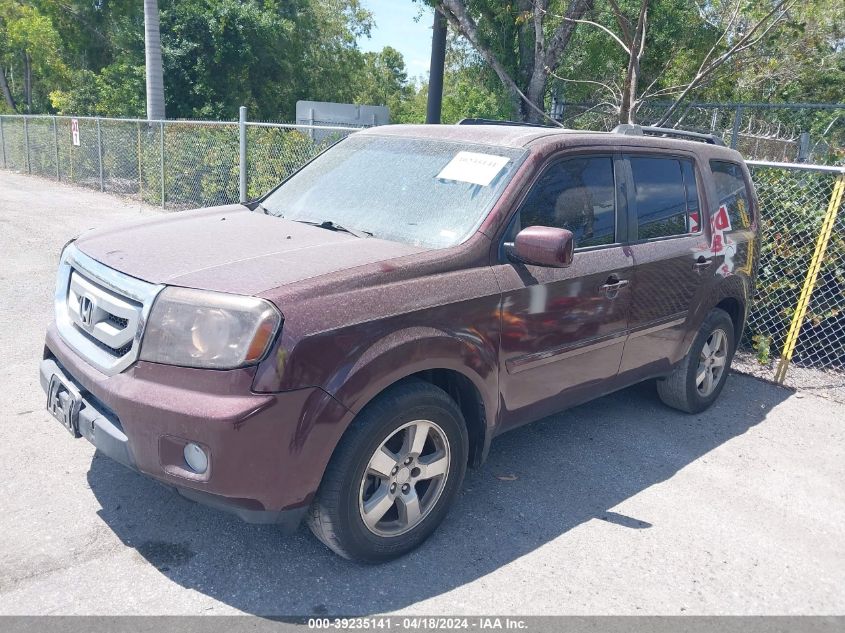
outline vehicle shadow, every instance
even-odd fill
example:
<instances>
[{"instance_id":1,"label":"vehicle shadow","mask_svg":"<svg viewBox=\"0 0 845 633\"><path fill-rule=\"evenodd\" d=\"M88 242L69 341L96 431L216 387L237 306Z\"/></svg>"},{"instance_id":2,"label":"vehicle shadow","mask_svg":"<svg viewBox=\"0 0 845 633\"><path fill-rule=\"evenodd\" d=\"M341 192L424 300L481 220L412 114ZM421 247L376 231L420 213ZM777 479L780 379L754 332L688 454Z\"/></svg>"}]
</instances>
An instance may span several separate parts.
<instances>
[{"instance_id":1,"label":"vehicle shadow","mask_svg":"<svg viewBox=\"0 0 845 633\"><path fill-rule=\"evenodd\" d=\"M718 403L703 415L684 415L660 404L652 384L639 385L503 435L494 442L489 460L482 468L469 471L462 493L449 517L423 547L398 561L376 567L355 564L337 557L313 538L304 526L294 536L284 536L274 526L254 526L195 504L97 454L88 473L89 484L101 505L100 516L119 538L172 581L252 614L290 616L367 614L397 610L478 579L596 517L632 529L649 529L660 517L629 517L611 510L621 502L666 479L698 458L764 420L771 409L790 395L789 391L747 377L732 375Z\"/></svg>"}]
</instances>

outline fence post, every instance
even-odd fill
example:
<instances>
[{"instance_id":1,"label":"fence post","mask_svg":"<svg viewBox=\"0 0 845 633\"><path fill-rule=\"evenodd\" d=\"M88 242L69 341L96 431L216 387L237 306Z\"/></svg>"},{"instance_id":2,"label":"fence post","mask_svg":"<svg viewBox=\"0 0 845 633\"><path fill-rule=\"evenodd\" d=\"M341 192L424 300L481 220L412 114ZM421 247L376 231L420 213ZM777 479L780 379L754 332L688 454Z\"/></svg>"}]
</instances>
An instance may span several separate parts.
<instances>
[{"instance_id":1,"label":"fence post","mask_svg":"<svg viewBox=\"0 0 845 633\"><path fill-rule=\"evenodd\" d=\"M161 191L161 207L165 208L165 155L164 132L164 120L159 121L160 133L160 169Z\"/></svg>"},{"instance_id":2,"label":"fence post","mask_svg":"<svg viewBox=\"0 0 845 633\"><path fill-rule=\"evenodd\" d=\"M838 211L843 199L843 192L845 192L845 174L841 174L837 179L832 192L830 202L823 221L812 258L786 338L782 355L775 374L775 383L783 384L809 304L816 283Z\"/></svg>"},{"instance_id":3,"label":"fence post","mask_svg":"<svg viewBox=\"0 0 845 633\"><path fill-rule=\"evenodd\" d=\"M57 127L57 120L54 115L52 118L53 125L54 147L55 151L56 173L57 181L60 181L59 148L58 136Z\"/></svg>"},{"instance_id":4,"label":"fence post","mask_svg":"<svg viewBox=\"0 0 845 633\"><path fill-rule=\"evenodd\" d=\"M2 148L2 152L3 168L5 169L7 166L6 160L5 139L3 124L4 118L0 115L0 148Z\"/></svg>"},{"instance_id":5,"label":"fence post","mask_svg":"<svg viewBox=\"0 0 845 633\"><path fill-rule=\"evenodd\" d=\"M97 134L98 152L99 170L100 190L104 192L104 183L103 160L102 143L101 130L100 119L101 118L97 117L96 122Z\"/></svg>"},{"instance_id":6,"label":"fence post","mask_svg":"<svg viewBox=\"0 0 845 633\"><path fill-rule=\"evenodd\" d=\"M244 105L239 108L239 201L242 205L247 202L247 150L246 123L247 109Z\"/></svg>"},{"instance_id":7,"label":"fence post","mask_svg":"<svg viewBox=\"0 0 845 633\"><path fill-rule=\"evenodd\" d=\"M797 162L803 163L808 161L810 152L810 133L807 131L803 131L799 137L799 145Z\"/></svg>"},{"instance_id":8,"label":"fence post","mask_svg":"<svg viewBox=\"0 0 845 633\"><path fill-rule=\"evenodd\" d=\"M24 115L24 126L25 148L25 161L27 169L27 173L31 173L31 169L29 149L28 121L27 115Z\"/></svg>"},{"instance_id":9,"label":"fence post","mask_svg":"<svg viewBox=\"0 0 845 633\"><path fill-rule=\"evenodd\" d=\"M742 118L743 108L741 105L736 107L733 125L731 144L730 146L733 150L737 148Z\"/></svg>"},{"instance_id":10,"label":"fence post","mask_svg":"<svg viewBox=\"0 0 845 633\"><path fill-rule=\"evenodd\" d=\"M139 188L139 193L142 204L144 200L143 195L142 161L141 129L141 124L139 120L137 123L137 150L138 166Z\"/></svg>"}]
</instances>

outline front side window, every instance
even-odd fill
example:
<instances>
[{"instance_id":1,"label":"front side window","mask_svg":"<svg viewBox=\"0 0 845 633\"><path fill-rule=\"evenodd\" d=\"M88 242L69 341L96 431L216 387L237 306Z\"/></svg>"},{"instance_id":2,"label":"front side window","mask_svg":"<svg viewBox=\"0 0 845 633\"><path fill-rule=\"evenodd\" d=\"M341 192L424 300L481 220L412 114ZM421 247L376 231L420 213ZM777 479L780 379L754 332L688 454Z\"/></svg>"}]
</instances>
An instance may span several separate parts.
<instances>
[{"instance_id":1,"label":"front side window","mask_svg":"<svg viewBox=\"0 0 845 633\"><path fill-rule=\"evenodd\" d=\"M369 233L378 238L430 248L442 248L457 245L465 240L477 229L515 172L526 152L522 149L439 140L362 134L349 137L328 150L292 176L261 202L268 213L294 221L331 224Z\"/></svg>"},{"instance_id":2,"label":"front side window","mask_svg":"<svg viewBox=\"0 0 845 633\"><path fill-rule=\"evenodd\" d=\"M630 162L634 180L637 215L637 234L639 240L681 235L690 232L687 188L684 181L683 161L675 158L631 157Z\"/></svg>"},{"instance_id":3,"label":"front side window","mask_svg":"<svg viewBox=\"0 0 845 633\"><path fill-rule=\"evenodd\" d=\"M615 243L616 193L612 158L608 156L592 156L566 159L551 166L534 185L518 213L512 234L530 226L547 226L567 229L573 232L575 247L580 248Z\"/></svg>"},{"instance_id":4,"label":"front side window","mask_svg":"<svg viewBox=\"0 0 845 633\"><path fill-rule=\"evenodd\" d=\"M723 216L722 207L726 208L727 224L723 229L727 230L748 229L751 225L750 208L748 190L742 170L737 164L721 161L711 161L710 164L714 179L719 207L718 217Z\"/></svg>"}]
</instances>

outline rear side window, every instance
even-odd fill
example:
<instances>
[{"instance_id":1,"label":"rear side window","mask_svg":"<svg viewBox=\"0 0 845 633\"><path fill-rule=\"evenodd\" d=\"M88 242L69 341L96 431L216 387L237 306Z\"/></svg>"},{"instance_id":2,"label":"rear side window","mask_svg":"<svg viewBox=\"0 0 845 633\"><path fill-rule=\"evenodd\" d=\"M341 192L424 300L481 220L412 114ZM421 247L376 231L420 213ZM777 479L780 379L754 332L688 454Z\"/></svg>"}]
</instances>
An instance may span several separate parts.
<instances>
[{"instance_id":1,"label":"rear side window","mask_svg":"<svg viewBox=\"0 0 845 633\"><path fill-rule=\"evenodd\" d=\"M637 224L637 239L649 239L687 234L699 231L699 203L694 171L691 161L665 157L629 157L635 189Z\"/></svg>"},{"instance_id":2,"label":"rear side window","mask_svg":"<svg viewBox=\"0 0 845 633\"><path fill-rule=\"evenodd\" d=\"M719 207L716 218L727 225L719 228L726 231L750 228L751 224L750 198L742 169L737 164L720 161L711 161L710 164L714 179Z\"/></svg>"},{"instance_id":3,"label":"rear side window","mask_svg":"<svg viewBox=\"0 0 845 633\"><path fill-rule=\"evenodd\" d=\"M689 218L688 222L689 224L688 229L690 233L696 233L701 230L700 219L701 219L699 198L694 167L692 161L682 160L681 163L687 196L687 207Z\"/></svg>"},{"instance_id":4,"label":"rear side window","mask_svg":"<svg viewBox=\"0 0 845 633\"><path fill-rule=\"evenodd\" d=\"M513 232L532 226L546 226L569 229L573 234L576 248L615 243L615 208L616 192L612 158L608 156L591 156L566 159L551 166L534 185L519 212Z\"/></svg>"}]
</instances>

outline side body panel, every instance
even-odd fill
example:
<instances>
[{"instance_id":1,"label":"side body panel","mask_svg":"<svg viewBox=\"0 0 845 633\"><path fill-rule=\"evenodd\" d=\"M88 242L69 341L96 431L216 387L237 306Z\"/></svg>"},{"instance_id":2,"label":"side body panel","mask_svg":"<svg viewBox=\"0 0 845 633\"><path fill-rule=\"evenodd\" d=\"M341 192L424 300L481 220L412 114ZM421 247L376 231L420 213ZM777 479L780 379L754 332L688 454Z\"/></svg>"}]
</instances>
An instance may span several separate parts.
<instances>
[{"instance_id":1,"label":"side body panel","mask_svg":"<svg viewBox=\"0 0 845 633\"><path fill-rule=\"evenodd\" d=\"M631 296L629 287L607 292L601 289L611 275L627 281L632 273L632 259L622 246L577 253L571 267L563 269L543 268L518 264L502 264L493 268L503 289L500 376L502 430L536 419L576 404L586 396L600 393L617 374L625 341Z\"/></svg>"},{"instance_id":2,"label":"side body panel","mask_svg":"<svg viewBox=\"0 0 845 633\"><path fill-rule=\"evenodd\" d=\"M485 441L495 433L498 409L499 308L501 292L486 258L490 239L478 233L471 248L431 256L428 261L394 262L390 268L380 265L365 275L358 271L356 284L349 284L346 279L325 277L317 290L313 285L285 289L283 297L276 293L270 298L281 307L285 320L282 332L266 360L259 365L252 388L258 392L275 392L320 385L354 415L388 386L406 377L431 369L453 371L472 383L482 402L486 424ZM352 418L332 429L332 449ZM484 253L480 261L471 257L473 250Z\"/></svg>"}]
</instances>

